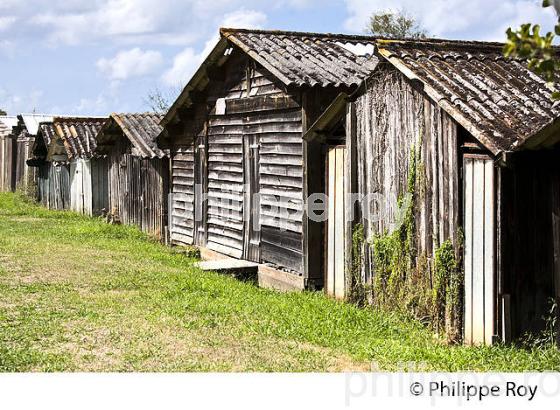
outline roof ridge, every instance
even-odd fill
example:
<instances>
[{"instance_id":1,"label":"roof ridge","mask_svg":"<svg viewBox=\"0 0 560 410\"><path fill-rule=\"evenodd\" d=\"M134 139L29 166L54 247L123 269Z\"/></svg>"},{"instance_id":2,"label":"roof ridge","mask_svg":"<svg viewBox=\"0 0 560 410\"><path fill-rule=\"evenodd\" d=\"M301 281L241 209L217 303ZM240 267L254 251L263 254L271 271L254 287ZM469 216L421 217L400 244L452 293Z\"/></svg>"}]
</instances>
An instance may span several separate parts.
<instances>
[{"instance_id":1,"label":"roof ridge","mask_svg":"<svg viewBox=\"0 0 560 410\"><path fill-rule=\"evenodd\" d=\"M234 28L220 27L220 34L226 36L238 33L258 34L281 35L285 35L302 37L311 36L338 39L345 39L357 41L361 40L367 42L396 43L410 43L427 45L432 44L447 44L455 46L469 46L474 45L483 46L503 47L506 43L477 40L460 40L430 37L421 39L407 37L399 38L393 38L363 34L333 33L305 32L285 30L280 30L270 29L272 30L256 29Z\"/></svg>"}]
</instances>

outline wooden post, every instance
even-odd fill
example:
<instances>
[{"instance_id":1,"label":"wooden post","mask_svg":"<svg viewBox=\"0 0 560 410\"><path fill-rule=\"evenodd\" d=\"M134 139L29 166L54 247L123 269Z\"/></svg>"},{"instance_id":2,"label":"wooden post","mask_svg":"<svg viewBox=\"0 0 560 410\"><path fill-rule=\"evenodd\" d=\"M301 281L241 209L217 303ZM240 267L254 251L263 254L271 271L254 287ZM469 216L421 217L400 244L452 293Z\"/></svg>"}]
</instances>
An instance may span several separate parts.
<instances>
[{"instance_id":1,"label":"wooden post","mask_svg":"<svg viewBox=\"0 0 560 410\"><path fill-rule=\"evenodd\" d=\"M345 176L345 195L349 202L352 199L354 194L358 192L357 179L357 151L356 147L357 125L356 110L355 103L349 102L346 109L346 131L345 170L344 174ZM345 253L346 257L345 268L346 284L345 288L348 290L352 285L352 281L356 278L352 278L353 268L353 258L352 251L354 230L358 216L358 203L353 201L345 204ZM360 276L360 281L364 279Z\"/></svg>"}]
</instances>

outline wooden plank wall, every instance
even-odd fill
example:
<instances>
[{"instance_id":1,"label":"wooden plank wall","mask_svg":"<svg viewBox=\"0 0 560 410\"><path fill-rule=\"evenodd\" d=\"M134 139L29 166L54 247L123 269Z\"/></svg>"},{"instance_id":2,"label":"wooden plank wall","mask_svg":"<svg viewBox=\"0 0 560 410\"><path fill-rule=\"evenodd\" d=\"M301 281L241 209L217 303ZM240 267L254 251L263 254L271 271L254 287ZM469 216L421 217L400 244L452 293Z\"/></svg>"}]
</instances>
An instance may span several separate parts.
<instances>
[{"instance_id":1,"label":"wooden plank wall","mask_svg":"<svg viewBox=\"0 0 560 410\"><path fill-rule=\"evenodd\" d=\"M60 210L65 210L70 209L70 170L68 165L62 164L55 164L48 162L39 167L37 173L38 197L40 202L49 209Z\"/></svg>"},{"instance_id":2,"label":"wooden plank wall","mask_svg":"<svg viewBox=\"0 0 560 410\"><path fill-rule=\"evenodd\" d=\"M138 226L141 230L159 239L163 239L165 228L167 224L167 199L169 175L168 159L144 159L130 154L130 144L123 142L115 146L110 156L109 185L109 206L111 213L118 216L121 223Z\"/></svg>"},{"instance_id":3,"label":"wooden plank wall","mask_svg":"<svg viewBox=\"0 0 560 410\"><path fill-rule=\"evenodd\" d=\"M32 194L34 193L30 191L36 178L35 173L36 168L27 166L27 160L33 156L32 151L34 137L28 137L17 138L16 144L15 182L15 188L27 193Z\"/></svg>"},{"instance_id":4,"label":"wooden plank wall","mask_svg":"<svg viewBox=\"0 0 560 410\"><path fill-rule=\"evenodd\" d=\"M194 241L194 197L195 193L194 168L194 147L191 145L180 149L174 154L172 162L172 197L170 209L170 234L172 243L183 245L191 245Z\"/></svg>"},{"instance_id":5,"label":"wooden plank wall","mask_svg":"<svg viewBox=\"0 0 560 410\"><path fill-rule=\"evenodd\" d=\"M9 192L15 190L15 173L14 162L17 151L16 142L13 136L9 135L0 138L0 152L1 156L0 171L0 192Z\"/></svg>"},{"instance_id":6,"label":"wooden plank wall","mask_svg":"<svg viewBox=\"0 0 560 410\"><path fill-rule=\"evenodd\" d=\"M492 345L495 332L495 314L496 310L495 285L495 198L494 190L495 176L495 168L493 159L482 156L465 156L464 163L464 182L465 202L464 211L465 215L464 224L465 237L464 250L465 269L464 330L464 341L468 344L481 344Z\"/></svg>"},{"instance_id":7,"label":"wooden plank wall","mask_svg":"<svg viewBox=\"0 0 560 410\"><path fill-rule=\"evenodd\" d=\"M178 223L183 212L189 215L194 204L203 209L192 209L207 217L201 224L201 229L206 229L203 246L238 258L245 257L268 263L299 275L303 274L302 218L303 214L303 191L302 114L300 100L285 91L271 75L245 57L234 55L218 77L224 79L214 81L205 97L205 103L212 108L204 112L202 104L195 107L183 127L184 131L176 137L173 165L173 195L182 194L182 199L174 200L171 232L173 243L192 243L194 239L194 224L189 217ZM200 204L190 196L194 190L188 186L193 181L203 181L207 177L208 201ZM260 233L252 241L246 240L249 230L243 220L244 212L249 212L259 219ZM261 193L256 216L245 203L245 184L253 184L251 191ZM207 159L207 175L196 175L196 170L205 171L201 162ZM194 157L195 147L207 145L207 152L201 151ZM257 169L246 162L258 157ZM257 251L247 251L247 246L259 246ZM276 209L279 203L284 205L284 209ZM196 157L201 163L193 163Z\"/></svg>"},{"instance_id":8,"label":"wooden plank wall","mask_svg":"<svg viewBox=\"0 0 560 410\"><path fill-rule=\"evenodd\" d=\"M554 272L558 272L558 255L560 255L560 244L558 238L558 215L560 215L560 170L558 163L560 156L560 148L549 151L520 153L514 158L512 166L502 170L503 213L501 217L503 227L502 238L504 253L502 260L504 278L502 298L508 299L511 310L509 315L511 324L511 335L514 339L523 336L526 332L537 333L543 330L545 326L544 316L548 318L551 300L559 297L556 289L560 286Z\"/></svg>"},{"instance_id":9,"label":"wooden plank wall","mask_svg":"<svg viewBox=\"0 0 560 410\"><path fill-rule=\"evenodd\" d=\"M368 241L393 229L397 213L397 199L407 192L408 175L411 169L411 153L414 148L418 156L417 177L414 190L416 197L414 210L415 222L417 228L416 245L419 255L426 255L430 264L436 249L449 238L457 245L457 235L460 223L459 171L457 125L448 115L409 83L403 76L390 69L381 69L376 77L368 82L367 90L356 102L357 130L356 142L358 175L358 192L363 195L379 196L385 200L377 205L376 200L358 208ZM366 250L366 264L364 278L367 283L371 281L373 271L371 265L371 248Z\"/></svg>"}]
</instances>

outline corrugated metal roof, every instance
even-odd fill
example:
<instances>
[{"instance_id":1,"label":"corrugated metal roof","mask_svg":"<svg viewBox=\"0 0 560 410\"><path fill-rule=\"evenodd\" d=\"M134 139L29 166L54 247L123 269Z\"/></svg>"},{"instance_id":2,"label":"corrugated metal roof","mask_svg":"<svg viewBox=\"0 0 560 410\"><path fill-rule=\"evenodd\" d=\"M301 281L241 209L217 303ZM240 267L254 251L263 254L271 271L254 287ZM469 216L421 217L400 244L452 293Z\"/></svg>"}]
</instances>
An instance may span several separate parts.
<instances>
[{"instance_id":1,"label":"corrugated metal roof","mask_svg":"<svg viewBox=\"0 0 560 410\"><path fill-rule=\"evenodd\" d=\"M94 154L97 145L96 141L96 137L103 125L107 120L107 118L93 117L89 118L55 117L53 120L53 127L56 133L56 137L60 138L63 142L69 159L82 158L91 158Z\"/></svg>"},{"instance_id":2,"label":"corrugated metal roof","mask_svg":"<svg viewBox=\"0 0 560 410\"><path fill-rule=\"evenodd\" d=\"M288 86L354 87L362 83L374 70L378 62L377 56L364 54L364 51L373 50L373 37L361 36L280 31L249 30L221 28L220 32L221 38L181 93L161 122L164 126L171 121L181 106L190 104L190 94L194 91L202 89L210 80L207 73L209 67L223 65L229 55L227 51L233 44L252 58Z\"/></svg>"},{"instance_id":3,"label":"corrugated metal roof","mask_svg":"<svg viewBox=\"0 0 560 410\"><path fill-rule=\"evenodd\" d=\"M44 122L39 125L39 130L37 135L41 135L43 139L45 146L48 147L52 141L52 140L56 138L56 131L52 122Z\"/></svg>"},{"instance_id":4,"label":"corrugated metal roof","mask_svg":"<svg viewBox=\"0 0 560 410\"><path fill-rule=\"evenodd\" d=\"M136 113L130 114L118 113L114 113L109 117L122 131L125 137L129 139L135 149L137 155L146 158L162 158L166 155L162 150L157 147L156 139L163 129L159 124L163 116L153 113ZM108 122L103 128L101 132L112 125Z\"/></svg>"},{"instance_id":5,"label":"corrugated metal roof","mask_svg":"<svg viewBox=\"0 0 560 410\"><path fill-rule=\"evenodd\" d=\"M19 117L23 122L27 131L31 135L36 136L38 132L40 123L53 121L53 115L39 114L20 114Z\"/></svg>"},{"instance_id":6,"label":"corrugated metal roof","mask_svg":"<svg viewBox=\"0 0 560 410\"><path fill-rule=\"evenodd\" d=\"M560 118L560 107L551 100L552 90L543 79L530 70L525 62L506 58L502 54L503 44L493 43L435 40L422 41L406 40L378 40L379 53L386 58L398 69L409 78L418 80L424 84L424 90L445 110L495 154L519 149L524 143Z\"/></svg>"},{"instance_id":7,"label":"corrugated metal roof","mask_svg":"<svg viewBox=\"0 0 560 410\"><path fill-rule=\"evenodd\" d=\"M304 86L331 86L338 87L343 86L350 87L359 85L375 69L378 59L372 55L363 55L352 52L350 47L345 47L346 44L372 43L372 37L278 31L246 30L221 28L221 35L237 46L262 65L287 85Z\"/></svg>"},{"instance_id":8,"label":"corrugated metal roof","mask_svg":"<svg viewBox=\"0 0 560 410\"><path fill-rule=\"evenodd\" d=\"M0 127L2 127L5 131L8 134L12 132L12 128L18 125L18 120L17 116L0 116Z\"/></svg>"}]
</instances>

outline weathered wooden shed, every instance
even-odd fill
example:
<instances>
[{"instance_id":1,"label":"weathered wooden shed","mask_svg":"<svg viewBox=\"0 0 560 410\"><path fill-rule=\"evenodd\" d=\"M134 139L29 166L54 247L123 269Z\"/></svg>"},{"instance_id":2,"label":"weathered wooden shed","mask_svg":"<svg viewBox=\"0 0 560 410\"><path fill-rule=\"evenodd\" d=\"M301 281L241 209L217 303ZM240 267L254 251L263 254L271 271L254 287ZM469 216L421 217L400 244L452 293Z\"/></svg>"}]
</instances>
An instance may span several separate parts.
<instances>
[{"instance_id":1,"label":"weathered wooden shed","mask_svg":"<svg viewBox=\"0 0 560 410\"><path fill-rule=\"evenodd\" d=\"M108 161L106 157L96 154L96 142L95 137L107 119L96 117L55 117L51 123L45 123L41 125L41 135L34 147L35 159L30 164L39 166L38 186L39 186L39 199L49 207L57 209L68 209L91 216L101 215L108 210Z\"/></svg>"},{"instance_id":2,"label":"weathered wooden shed","mask_svg":"<svg viewBox=\"0 0 560 410\"><path fill-rule=\"evenodd\" d=\"M321 225L307 220L304 198L322 188L314 183L322 173L320 145L306 143L302 138L302 133L341 91L353 91L375 68L377 59L354 50L356 37L350 36L272 31L222 29L220 41L187 85L162 122L165 131L159 141L172 151L172 199L170 205L170 233L173 244L194 244L228 256L268 265L266 282L282 288L301 288L322 286L321 255Z\"/></svg>"},{"instance_id":3,"label":"weathered wooden shed","mask_svg":"<svg viewBox=\"0 0 560 410\"><path fill-rule=\"evenodd\" d=\"M374 302L385 301L414 310L421 308L422 288L428 291L433 314L446 324L446 330L469 344L490 344L497 340L510 340L543 330L551 302L560 300L560 152L559 108L551 100L551 90L543 79L531 72L523 62L503 58L501 44L436 40L414 41L372 40L381 64L354 95L340 95L311 128L305 137L308 141L320 141L325 147L326 172L325 178L330 207L325 238L325 280L328 293L343 297L355 291L356 283L364 285ZM357 200L348 200L350 193L358 193ZM363 229L363 243L357 241Z\"/></svg>"},{"instance_id":4,"label":"weathered wooden shed","mask_svg":"<svg viewBox=\"0 0 560 410\"><path fill-rule=\"evenodd\" d=\"M162 116L152 113L140 113L136 114L112 114L97 136L98 147L96 152L108 156L109 164L109 212L122 223L136 225L145 232L160 239L164 239L167 225L167 198L169 191L169 159L167 154L156 145L155 140L162 130L159 124Z\"/></svg>"},{"instance_id":5,"label":"weathered wooden shed","mask_svg":"<svg viewBox=\"0 0 560 410\"><path fill-rule=\"evenodd\" d=\"M36 193L35 180L36 182L35 168L27 166L27 162L32 156L33 146L37 135L39 131L39 123L46 121L52 121L52 115L30 113L32 114L21 114L17 116L18 122L14 130L16 155L15 153L15 188L33 197Z\"/></svg>"},{"instance_id":6,"label":"weathered wooden shed","mask_svg":"<svg viewBox=\"0 0 560 410\"><path fill-rule=\"evenodd\" d=\"M65 152L62 141L56 139L56 131L52 122L44 122L40 124L38 133L32 148L32 157L27 161L27 165L36 169L37 201L47 208L57 210L66 210L70 208L70 184L69 165L67 164ZM51 146L56 143L58 145L56 148Z\"/></svg>"},{"instance_id":7,"label":"weathered wooden shed","mask_svg":"<svg viewBox=\"0 0 560 410\"><path fill-rule=\"evenodd\" d=\"M18 122L17 117L13 116L0 116L0 192L9 192L15 190L15 159L17 152L16 139L14 135L14 128Z\"/></svg>"}]
</instances>

